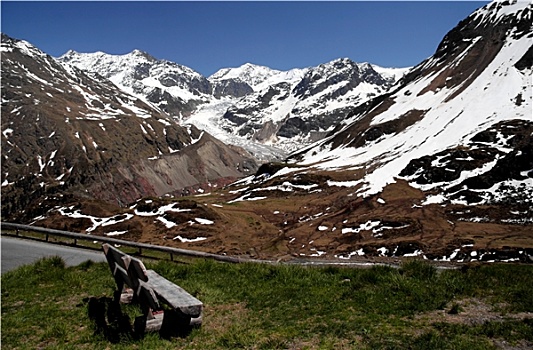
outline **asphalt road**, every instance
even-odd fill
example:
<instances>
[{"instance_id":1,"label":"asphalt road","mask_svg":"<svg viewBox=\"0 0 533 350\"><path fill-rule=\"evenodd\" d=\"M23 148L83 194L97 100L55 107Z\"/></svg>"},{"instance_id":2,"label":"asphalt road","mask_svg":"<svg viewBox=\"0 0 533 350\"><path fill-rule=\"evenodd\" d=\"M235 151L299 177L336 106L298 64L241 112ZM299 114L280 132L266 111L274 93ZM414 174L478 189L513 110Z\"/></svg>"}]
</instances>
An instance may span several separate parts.
<instances>
[{"instance_id":1,"label":"asphalt road","mask_svg":"<svg viewBox=\"0 0 533 350\"><path fill-rule=\"evenodd\" d=\"M74 266L79 264L88 260L92 260L96 262L106 262L103 252L98 252L76 248L63 246L35 241L14 238L2 236L0 237L1 251L1 273L4 273L20 266L30 264L44 257L54 256L58 256L62 257L68 266Z\"/></svg>"}]
</instances>

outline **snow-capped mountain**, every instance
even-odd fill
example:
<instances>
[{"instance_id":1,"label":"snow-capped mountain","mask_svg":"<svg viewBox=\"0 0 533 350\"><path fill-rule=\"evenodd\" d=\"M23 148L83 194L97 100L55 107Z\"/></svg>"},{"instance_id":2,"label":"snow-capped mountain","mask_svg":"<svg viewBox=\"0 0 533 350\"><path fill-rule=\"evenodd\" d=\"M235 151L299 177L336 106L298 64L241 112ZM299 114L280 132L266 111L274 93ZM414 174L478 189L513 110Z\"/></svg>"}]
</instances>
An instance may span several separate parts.
<instances>
[{"instance_id":1,"label":"snow-capped mountain","mask_svg":"<svg viewBox=\"0 0 533 350\"><path fill-rule=\"evenodd\" d=\"M192 126L184 127L177 124L175 120L160 110L119 89L110 81L100 75L86 72L67 64L61 63L25 41L17 40L2 34L1 48L2 78L1 124L2 162L2 218L27 220L58 202L74 198L93 198L124 205L144 196L157 196L180 193L204 186L225 184L254 171L257 166L252 158L242 150L230 147ZM141 61L149 58L136 56Z\"/></svg>"},{"instance_id":2,"label":"snow-capped mountain","mask_svg":"<svg viewBox=\"0 0 533 350\"><path fill-rule=\"evenodd\" d=\"M88 54L82 54L70 51L58 59L86 71L97 73L109 79L125 91L147 101L179 120L208 131L227 143L244 147L261 160L283 157L287 152L320 139L344 118L347 107L383 93L405 73L407 69L387 69L367 64L358 64L348 59L340 59L315 67L282 71L248 63L236 68L224 68L206 78L189 68L164 60L158 60L145 53L136 50L126 55L111 55L100 52Z\"/></svg>"},{"instance_id":3,"label":"snow-capped mountain","mask_svg":"<svg viewBox=\"0 0 533 350\"><path fill-rule=\"evenodd\" d=\"M236 69L224 69L209 77L210 81L219 81L225 77L246 82L254 91L237 100L222 103L216 102L201 107L186 121L200 128L206 128L228 143L238 143L267 145L288 152L321 139L338 124L342 121L351 106L383 93L404 73L407 69L389 69L379 68L366 63L360 65L346 58L305 69L296 69L284 72L248 64ZM379 74L375 69L381 69L384 75Z\"/></svg>"},{"instance_id":4,"label":"snow-capped mountain","mask_svg":"<svg viewBox=\"0 0 533 350\"><path fill-rule=\"evenodd\" d=\"M173 117L179 119L189 115L197 106L209 102L212 96L212 87L208 80L199 73L185 66L170 61L157 59L142 51L135 50L128 54L122 55L112 55L101 52L91 53L78 53L74 51L69 51L58 59L62 62L68 63L82 70L102 75L126 92L143 99L164 111Z\"/></svg>"},{"instance_id":5,"label":"snow-capped mountain","mask_svg":"<svg viewBox=\"0 0 533 350\"><path fill-rule=\"evenodd\" d=\"M372 64L371 63L371 67L377 72L385 79L391 82L396 82L400 80L412 67L402 68L386 68Z\"/></svg>"},{"instance_id":6,"label":"snow-capped mountain","mask_svg":"<svg viewBox=\"0 0 533 350\"><path fill-rule=\"evenodd\" d=\"M236 80L244 82L248 85L255 91L259 91L271 85L275 85L279 83L284 82L291 84L300 80L307 71L309 69L301 69L297 68L286 71L275 70L265 66L256 65L249 63L247 63L239 67L233 68L224 68L219 70L208 78L213 84L217 84L223 81L232 80Z\"/></svg>"},{"instance_id":7,"label":"snow-capped mountain","mask_svg":"<svg viewBox=\"0 0 533 350\"><path fill-rule=\"evenodd\" d=\"M351 122L326 139L293 157L303 164L320 164L319 168L328 169L370 167L374 169L359 181L363 185L358 192L362 195L376 194L401 175L419 179L413 183L426 184L425 189L455 187L468 179L488 172L509 157L524 157L531 140L527 132L532 122L531 58L533 42L531 20L532 4L520 1L511 4L498 1L490 4L475 12L446 35L434 55L414 68L403 80L401 85L392 92L352 111L348 118ZM461 159L470 159L481 148L491 149L492 155L476 166L450 166L454 154ZM427 172L432 168L447 173L445 177L433 178ZM424 157L433 157L425 168L413 166ZM531 178L516 175L520 183L532 188ZM524 167L521 171L529 171L531 163L521 161L514 165ZM524 133L525 140L518 141L514 134ZM488 138L492 140L484 145L475 141ZM515 128L515 133L509 133L508 128ZM493 132L493 137L481 136Z\"/></svg>"},{"instance_id":8,"label":"snow-capped mountain","mask_svg":"<svg viewBox=\"0 0 533 350\"><path fill-rule=\"evenodd\" d=\"M271 218L285 234L287 251L302 256L332 256L343 258L370 256L418 256L438 260L484 260L533 261L533 122L532 83L533 47L532 4L528 1L495 1L477 10L462 21L444 37L435 54L415 67L389 92L353 108L342 123L326 138L291 155L286 162L263 165L255 176L239 183L240 188L232 200L246 202L248 210L259 200L263 209L270 204L283 209L271 208L276 213ZM290 209L278 203L283 196L299 208Z\"/></svg>"}]
</instances>

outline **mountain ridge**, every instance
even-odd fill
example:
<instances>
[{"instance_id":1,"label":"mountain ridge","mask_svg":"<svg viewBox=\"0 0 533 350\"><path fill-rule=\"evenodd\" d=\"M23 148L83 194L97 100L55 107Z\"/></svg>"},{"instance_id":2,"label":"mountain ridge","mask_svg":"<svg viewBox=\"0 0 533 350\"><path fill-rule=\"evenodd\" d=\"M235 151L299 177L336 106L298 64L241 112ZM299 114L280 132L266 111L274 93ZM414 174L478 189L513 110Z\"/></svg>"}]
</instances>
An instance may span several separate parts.
<instances>
[{"instance_id":1,"label":"mountain ridge","mask_svg":"<svg viewBox=\"0 0 533 350\"><path fill-rule=\"evenodd\" d=\"M533 48L532 7L531 3L502 1L488 4L463 20L443 38L434 55L413 68L387 93L352 108L341 123L323 139L290 155L286 162L264 164L255 175L237 183L231 203L244 203L266 217L265 206L273 211L266 221L284 232L275 241L275 247L294 256L317 257L334 257L340 259L373 259L379 257L415 256L437 261L533 261L533 243L531 239L533 220L533 147L532 84ZM295 205L286 205L280 198L290 199Z\"/></svg>"},{"instance_id":2,"label":"mountain ridge","mask_svg":"<svg viewBox=\"0 0 533 350\"><path fill-rule=\"evenodd\" d=\"M373 94L379 94L387 87L393 84L399 76L405 73L406 69L387 69L367 64L358 64L346 58L336 60L314 67L281 71L249 63L235 68L223 68L207 78L196 72L184 74L181 79L182 85L177 89L178 79L166 80L161 75L161 65L174 67L176 71L185 69L178 64L162 60L152 59L153 56L130 53L125 55L79 54L70 52L58 59L73 64L82 69L100 74L111 79L117 86L153 104L183 122L207 129L225 142L246 148L260 160L276 159L303 142L308 144L325 134L324 126L316 124L308 128L304 135L295 135L293 131L295 122L300 119L299 113L308 111L314 106L305 106L305 99L314 97L315 93L305 94L305 89L311 86L311 80L305 80L305 75L312 71L322 76L325 84L331 85L326 75L337 75L335 83L340 84L342 79L346 80L346 86L340 86L336 96L322 97L334 101L338 95L343 95L356 88L359 80L351 75L359 73L359 66L362 71L372 70L377 78L361 91L355 91L342 103L330 103L323 120L330 119L331 109L338 109L334 119L326 123L326 129L341 119L343 112L342 107L354 102L355 99L364 99ZM293 102L281 101L281 95L288 97L292 94L292 89L299 84L299 96L291 97ZM281 133L285 137L280 139L274 133L283 128L283 119L289 120L293 118ZM309 117L304 117L305 121L297 121L298 125L309 121ZM387 77L382 77L372 67L381 71ZM343 77L335 69L347 71ZM130 58L149 56L139 60ZM270 117L275 109L277 117ZM279 95L277 99L271 99L275 95ZM299 137L291 141L292 136ZM316 105L316 100L309 103ZM288 115L279 116L280 112ZM194 88L201 85L202 89ZM293 108L293 115L289 116Z\"/></svg>"},{"instance_id":3,"label":"mountain ridge","mask_svg":"<svg viewBox=\"0 0 533 350\"><path fill-rule=\"evenodd\" d=\"M479 31L476 12L447 34L438 48L435 55L412 69L404 79L403 84L375 107L368 125L377 135L367 134L358 140L348 136L357 131L357 111L350 117L356 121L344 130L342 136L333 136L332 152L321 157L330 159L336 157L340 163L358 164L357 160L353 158L341 160L348 153L342 149L342 156L335 156L333 150L343 145L361 147L363 141L373 145L379 142L379 137L393 133L406 132L410 129L386 130L396 120L412 118L405 127L418 123L425 118L435 124L432 114L441 119L441 132L433 126L434 134L441 135L452 122L456 123L466 118L459 118L463 112L477 117L478 122L470 120L455 129L446 137L442 137L433 143L438 146L435 151L441 150L452 145L450 140L457 140L457 134L467 138L466 130L473 132L485 123L496 123L507 118L528 118L528 107L531 103L531 90L526 89L528 85L527 76L520 71L505 65L508 60L519 62L531 49L531 38L523 34L519 40L509 39L507 45L513 44L513 51L506 46L506 35L518 32L512 30L502 32L497 28L484 35L500 35L494 41L499 44L493 45L489 38L485 39L474 32L468 34L471 27ZM409 154L409 150L418 148L419 142L413 134L410 138L414 144L404 144L403 148L388 156L391 159L395 159L394 168L399 169L408 164L396 165L401 158ZM509 96L505 107L491 104L487 105L487 99L479 96L498 96L502 86L512 85L515 90L501 93ZM449 103L462 94L464 97L475 78L485 71L485 76L479 80L484 86L475 86L472 95L463 98L467 100L460 106ZM527 17L521 21L527 23L527 19L531 17L531 9L524 5L522 11ZM455 56L458 62L455 66L441 62L445 57L451 62ZM459 40L461 45L448 45L448 40ZM384 150L397 149L396 144L379 148ZM320 160L316 157L308 157L307 163L314 163ZM524 104L519 105L512 101L517 101L519 95L524 99ZM388 178L391 182L391 177L381 172L376 178ZM470 52L471 60L460 55L464 52ZM429 72L425 78L419 75L421 71ZM380 159L385 156L383 152L374 155ZM308 152L319 152L318 146ZM457 114L456 118L446 117L453 113ZM448 46L452 47L454 51L446 52ZM347 145L342 138L352 140ZM487 111L484 115L473 111ZM500 101L505 100L504 96L496 98ZM449 105L447 112L440 111ZM515 78L516 82L504 83ZM499 55L498 62L493 62ZM425 150L426 154L434 151ZM411 82L410 88L405 87ZM491 70L487 68L492 63ZM320 146L325 148L325 142ZM498 114L505 117L493 116Z\"/></svg>"}]
</instances>

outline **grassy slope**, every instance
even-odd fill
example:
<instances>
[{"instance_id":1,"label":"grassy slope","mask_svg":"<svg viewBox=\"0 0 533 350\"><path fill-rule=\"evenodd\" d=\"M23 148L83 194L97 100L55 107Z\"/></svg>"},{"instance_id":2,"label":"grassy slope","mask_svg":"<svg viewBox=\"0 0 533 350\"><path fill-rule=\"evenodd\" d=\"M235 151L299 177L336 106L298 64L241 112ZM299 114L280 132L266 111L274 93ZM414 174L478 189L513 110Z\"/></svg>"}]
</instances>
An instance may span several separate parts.
<instances>
[{"instance_id":1,"label":"grassy slope","mask_svg":"<svg viewBox=\"0 0 533 350\"><path fill-rule=\"evenodd\" d=\"M229 265L207 261L198 261L188 265L165 262L147 263L148 267L180 285L204 302L204 325L186 337L163 340L153 333L140 341L123 336L118 343L112 343L102 335L94 334L95 327L87 316L87 297L112 297L114 283L107 265L88 263L67 269L60 258L51 258L2 275L2 349L34 349L38 348L77 349L107 348L112 349L237 349L354 349L489 349L505 343L524 348L533 345L533 294L531 290L533 266L488 264L460 270L437 271L432 267L418 261L407 262L399 269L377 266L369 269L325 268L309 268L293 266L272 266L256 264ZM132 319L140 314L136 307L122 307Z\"/></svg>"}]
</instances>

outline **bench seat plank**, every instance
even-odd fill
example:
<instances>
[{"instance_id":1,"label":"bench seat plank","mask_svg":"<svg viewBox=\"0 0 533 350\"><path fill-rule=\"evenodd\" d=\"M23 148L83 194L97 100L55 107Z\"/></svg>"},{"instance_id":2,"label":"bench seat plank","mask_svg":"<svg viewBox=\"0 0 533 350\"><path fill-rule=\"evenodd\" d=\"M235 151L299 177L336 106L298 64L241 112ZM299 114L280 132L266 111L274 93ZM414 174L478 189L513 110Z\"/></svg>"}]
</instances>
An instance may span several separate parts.
<instances>
[{"instance_id":1,"label":"bench seat plank","mask_svg":"<svg viewBox=\"0 0 533 350\"><path fill-rule=\"evenodd\" d=\"M195 318L200 316L203 308L203 303L191 295L186 291L184 289L169 281L152 270L146 270L148 280L146 283L152 288L159 298L160 298L170 306L175 309L179 310L185 314Z\"/></svg>"}]
</instances>

